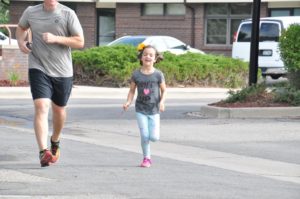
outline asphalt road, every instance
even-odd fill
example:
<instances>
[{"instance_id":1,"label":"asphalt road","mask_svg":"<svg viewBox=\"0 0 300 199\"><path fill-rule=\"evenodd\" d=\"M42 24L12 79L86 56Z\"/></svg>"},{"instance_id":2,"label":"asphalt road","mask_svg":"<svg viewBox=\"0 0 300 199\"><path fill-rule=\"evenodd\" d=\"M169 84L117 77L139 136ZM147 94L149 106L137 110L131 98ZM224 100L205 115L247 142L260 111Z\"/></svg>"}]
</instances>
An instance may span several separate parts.
<instances>
[{"instance_id":1,"label":"asphalt road","mask_svg":"<svg viewBox=\"0 0 300 199\"><path fill-rule=\"evenodd\" d=\"M38 151L32 127L33 109L31 100L27 98L10 100L0 98L0 199L5 198L108 198L163 199L167 198L190 199L271 199L300 199L300 129L299 119L208 119L192 113L199 111L202 105L219 100L223 93L221 91L209 96L200 95L196 89L188 92L170 93L166 105L166 111L161 116L161 141L151 144L153 166L147 169L138 167L142 159L139 134L136 123L133 106L128 112L122 112L121 106L126 97L123 92L117 97L109 97L109 95L92 99L87 97L82 98L74 96L70 101L68 111L68 117L61 142L62 146L61 158L58 163L46 168L40 168L38 160Z\"/></svg>"}]
</instances>

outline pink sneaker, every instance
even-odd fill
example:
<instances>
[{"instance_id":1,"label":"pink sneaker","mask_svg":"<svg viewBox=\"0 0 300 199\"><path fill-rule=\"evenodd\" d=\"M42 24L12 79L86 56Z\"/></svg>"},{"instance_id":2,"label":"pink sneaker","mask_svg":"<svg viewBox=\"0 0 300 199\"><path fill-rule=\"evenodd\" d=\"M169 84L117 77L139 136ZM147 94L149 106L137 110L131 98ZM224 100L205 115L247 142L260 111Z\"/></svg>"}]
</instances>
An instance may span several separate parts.
<instances>
[{"instance_id":1,"label":"pink sneaker","mask_svg":"<svg viewBox=\"0 0 300 199\"><path fill-rule=\"evenodd\" d=\"M142 167L146 167L147 168L151 166L151 160L147 158L144 158L143 161L140 166Z\"/></svg>"}]
</instances>

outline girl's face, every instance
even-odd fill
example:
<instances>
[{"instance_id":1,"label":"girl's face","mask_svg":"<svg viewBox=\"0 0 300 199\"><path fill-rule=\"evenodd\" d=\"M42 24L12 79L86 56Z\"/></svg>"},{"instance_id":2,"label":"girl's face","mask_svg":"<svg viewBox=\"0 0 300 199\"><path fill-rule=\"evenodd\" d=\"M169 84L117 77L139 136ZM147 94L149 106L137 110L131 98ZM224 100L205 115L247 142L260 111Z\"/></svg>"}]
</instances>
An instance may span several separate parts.
<instances>
[{"instance_id":1,"label":"girl's face","mask_svg":"<svg viewBox=\"0 0 300 199\"><path fill-rule=\"evenodd\" d=\"M143 64L143 66L153 66L156 60L156 50L152 48L145 48L142 55L141 60Z\"/></svg>"}]
</instances>

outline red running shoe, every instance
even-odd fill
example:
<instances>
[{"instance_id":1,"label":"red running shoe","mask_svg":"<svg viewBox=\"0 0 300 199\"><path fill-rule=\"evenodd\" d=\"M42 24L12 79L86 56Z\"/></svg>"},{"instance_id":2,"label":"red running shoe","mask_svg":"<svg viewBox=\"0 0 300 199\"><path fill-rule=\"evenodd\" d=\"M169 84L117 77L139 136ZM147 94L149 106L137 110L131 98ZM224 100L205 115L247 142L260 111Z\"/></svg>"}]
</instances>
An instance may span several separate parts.
<instances>
[{"instance_id":1,"label":"red running shoe","mask_svg":"<svg viewBox=\"0 0 300 199\"><path fill-rule=\"evenodd\" d=\"M59 159L60 155L60 150L59 143L61 142L57 141L59 142L53 142L51 138L51 148L52 158L51 163L54 163Z\"/></svg>"},{"instance_id":2,"label":"red running shoe","mask_svg":"<svg viewBox=\"0 0 300 199\"><path fill-rule=\"evenodd\" d=\"M50 163L52 160L52 156L51 152L47 149L44 149L44 150L40 152L40 161L41 167L45 167L50 165Z\"/></svg>"}]
</instances>

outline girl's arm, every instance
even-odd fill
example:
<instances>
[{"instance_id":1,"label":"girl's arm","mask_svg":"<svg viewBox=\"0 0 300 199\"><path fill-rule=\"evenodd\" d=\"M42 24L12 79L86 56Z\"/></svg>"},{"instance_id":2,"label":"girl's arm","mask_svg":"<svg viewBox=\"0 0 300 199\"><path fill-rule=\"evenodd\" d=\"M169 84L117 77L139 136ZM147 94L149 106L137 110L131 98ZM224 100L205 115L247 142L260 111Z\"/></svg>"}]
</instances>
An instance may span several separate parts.
<instances>
[{"instance_id":1,"label":"girl's arm","mask_svg":"<svg viewBox=\"0 0 300 199\"><path fill-rule=\"evenodd\" d=\"M164 106L166 95L166 86L165 82L162 82L160 85L161 98L160 101L160 110L162 113L165 109L165 104Z\"/></svg>"},{"instance_id":2,"label":"girl's arm","mask_svg":"<svg viewBox=\"0 0 300 199\"><path fill-rule=\"evenodd\" d=\"M130 89L128 94L126 103L123 104L123 108L126 112L127 111L129 107L133 100L135 94L136 86L135 82L132 81L130 84Z\"/></svg>"}]
</instances>

